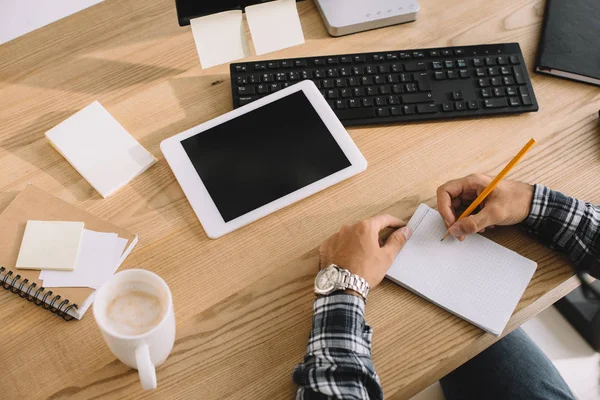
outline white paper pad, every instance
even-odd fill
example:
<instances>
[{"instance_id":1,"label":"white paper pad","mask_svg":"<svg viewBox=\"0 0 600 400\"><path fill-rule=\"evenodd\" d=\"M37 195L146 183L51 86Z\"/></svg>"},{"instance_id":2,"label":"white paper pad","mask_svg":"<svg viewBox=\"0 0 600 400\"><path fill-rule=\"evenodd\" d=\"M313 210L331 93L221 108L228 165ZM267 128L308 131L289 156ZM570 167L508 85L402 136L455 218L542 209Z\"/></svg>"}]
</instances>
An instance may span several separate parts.
<instances>
[{"instance_id":1,"label":"white paper pad","mask_svg":"<svg viewBox=\"0 0 600 400\"><path fill-rule=\"evenodd\" d=\"M463 243L451 237L440 241L446 230L443 220L437 211L422 203L408 224L413 230L413 234L395 260L387 274L388 278L456 315L497 336L501 334L533 275L537 267L536 263L480 235L470 235Z\"/></svg>"},{"instance_id":2,"label":"white paper pad","mask_svg":"<svg viewBox=\"0 0 600 400\"><path fill-rule=\"evenodd\" d=\"M42 271L39 278L43 280L45 287L83 287L98 288L112 276L118 267L119 261L128 241L118 237L116 233L106 233L84 230L81 245L81 249L75 270L70 272L64 271Z\"/></svg>"},{"instance_id":3,"label":"white paper pad","mask_svg":"<svg viewBox=\"0 0 600 400\"><path fill-rule=\"evenodd\" d=\"M100 103L96 101L75 114L46 133L47 139L69 162L103 197L107 197L125 185L156 162L156 159L129 134Z\"/></svg>"},{"instance_id":4,"label":"white paper pad","mask_svg":"<svg viewBox=\"0 0 600 400\"><path fill-rule=\"evenodd\" d=\"M191 20L191 27L201 64L204 69L244 58L250 56L250 51L242 17L242 11L229 11L197 18Z\"/></svg>"},{"instance_id":5,"label":"white paper pad","mask_svg":"<svg viewBox=\"0 0 600 400\"><path fill-rule=\"evenodd\" d=\"M257 55L261 55L267 53L302 44L305 42L297 8L296 0L278 0L261 4L249 6L245 8L247 18Z\"/></svg>"},{"instance_id":6,"label":"white paper pad","mask_svg":"<svg viewBox=\"0 0 600 400\"><path fill-rule=\"evenodd\" d=\"M4 43L56 21L103 1L101 0L0 0L0 44Z\"/></svg>"},{"instance_id":7,"label":"white paper pad","mask_svg":"<svg viewBox=\"0 0 600 400\"><path fill-rule=\"evenodd\" d=\"M19 253L16 265L16 269L40 269L65 270L69 271L75 268L85 223L81 222L35 221L30 220L27 223Z\"/></svg>"}]
</instances>

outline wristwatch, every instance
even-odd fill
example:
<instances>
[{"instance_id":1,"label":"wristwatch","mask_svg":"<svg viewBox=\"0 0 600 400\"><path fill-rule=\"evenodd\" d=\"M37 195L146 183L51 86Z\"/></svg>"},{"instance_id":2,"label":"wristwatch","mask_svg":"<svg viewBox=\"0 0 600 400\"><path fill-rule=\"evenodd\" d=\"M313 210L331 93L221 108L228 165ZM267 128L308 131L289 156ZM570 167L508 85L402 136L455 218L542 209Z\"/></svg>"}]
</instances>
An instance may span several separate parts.
<instances>
[{"instance_id":1,"label":"wristwatch","mask_svg":"<svg viewBox=\"0 0 600 400\"><path fill-rule=\"evenodd\" d=\"M320 271L315 278L314 292L318 295L328 295L336 291L349 289L361 294L365 302L370 289L369 283L363 278L353 273L334 264L331 264Z\"/></svg>"}]
</instances>

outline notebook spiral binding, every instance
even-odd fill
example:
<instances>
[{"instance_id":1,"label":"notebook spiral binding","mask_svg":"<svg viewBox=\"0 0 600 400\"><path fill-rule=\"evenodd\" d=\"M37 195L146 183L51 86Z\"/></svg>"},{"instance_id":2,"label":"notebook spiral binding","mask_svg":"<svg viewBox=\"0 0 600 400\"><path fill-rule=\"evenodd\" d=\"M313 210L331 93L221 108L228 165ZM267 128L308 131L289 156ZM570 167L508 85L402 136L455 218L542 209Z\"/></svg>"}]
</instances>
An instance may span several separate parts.
<instances>
[{"instance_id":1,"label":"notebook spiral binding","mask_svg":"<svg viewBox=\"0 0 600 400\"><path fill-rule=\"evenodd\" d=\"M4 266L0 266L0 285L6 290L10 290L13 294L17 294L21 297L59 316L68 321L75 318L67 313L71 310L78 308L77 304L69 304L70 300L66 299L61 300L60 294L55 296L48 302L53 293L52 291L47 291L43 286L36 289L37 283L28 284L28 279L21 280L21 275L14 275L13 271L7 270Z\"/></svg>"}]
</instances>

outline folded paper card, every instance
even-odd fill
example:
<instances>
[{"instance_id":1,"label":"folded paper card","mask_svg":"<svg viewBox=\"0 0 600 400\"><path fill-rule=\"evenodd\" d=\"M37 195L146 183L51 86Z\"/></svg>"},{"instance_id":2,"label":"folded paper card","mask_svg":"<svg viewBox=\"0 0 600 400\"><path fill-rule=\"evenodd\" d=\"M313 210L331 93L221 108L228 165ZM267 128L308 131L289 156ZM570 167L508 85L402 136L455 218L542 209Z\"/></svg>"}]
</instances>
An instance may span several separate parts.
<instances>
[{"instance_id":1,"label":"folded paper card","mask_svg":"<svg viewBox=\"0 0 600 400\"><path fill-rule=\"evenodd\" d=\"M74 271L42 271L39 276L46 287L87 287L97 289L108 280L117 270L121 256L127 244L127 240L118 237L116 233L95 232L84 228L79 256L77 261L77 265Z\"/></svg>"},{"instance_id":2,"label":"folded paper card","mask_svg":"<svg viewBox=\"0 0 600 400\"><path fill-rule=\"evenodd\" d=\"M501 334L513 312L537 267L536 263L480 235L470 235L463 243L451 237L440 241L446 230L445 224L438 212L421 203L407 226L413 229L413 234L394 261L386 277L452 313L497 336Z\"/></svg>"},{"instance_id":3,"label":"folded paper card","mask_svg":"<svg viewBox=\"0 0 600 400\"><path fill-rule=\"evenodd\" d=\"M107 197L125 185L156 162L156 159L129 134L100 103L96 101L75 114L46 133L47 139L67 160L103 197Z\"/></svg>"},{"instance_id":4,"label":"folded paper card","mask_svg":"<svg viewBox=\"0 0 600 400\"><path fill-rule=\"evenodd\" d=\"M16 264L16 269L54 270L71 271L75 268L80 246L84 224L84 222L40 221L30 220L27 223Z\"/></svg>"},{"instance_id":5,"label":"folded paper card","mask_svg":"<svg viewBox=\"0 0 600 400\"><path fill-rule=\"evenodd\" d=\"M278 0L246 7L246 15L257 55L261 55L267 53L302 44L305 42L297 8L296 0Z\"/></svg>"},{"instance_id":6,"label":"folded paper card","mask_svg":"<svg viewBox=\"0 0 600 400\"><path fill-rule=\"evenodd\" d=\"M234 10L192 19L190 23L200 61L203 68L209 68L216 65L222 64L250 56L250 52L241 10Z\"/></svg>"}]
</instances>

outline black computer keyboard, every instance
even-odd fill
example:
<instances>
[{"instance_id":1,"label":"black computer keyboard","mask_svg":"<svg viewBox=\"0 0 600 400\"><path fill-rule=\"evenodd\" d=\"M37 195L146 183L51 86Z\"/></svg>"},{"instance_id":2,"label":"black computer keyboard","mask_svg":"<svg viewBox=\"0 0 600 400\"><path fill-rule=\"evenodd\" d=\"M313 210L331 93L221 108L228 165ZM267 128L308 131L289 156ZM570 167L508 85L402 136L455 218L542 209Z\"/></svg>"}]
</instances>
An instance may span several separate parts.
<instances>
[{"instance_id":1,"label":"black computer keyboard","mask_svg":"<svg viewBox=\"0 0 600 400\"><path fill-rule=\"evenodd\" d=\"M305 79L310 79L315 83L344 125L370 124L483 116L538 111L538 106L524 60L518 43L452 47L288 59L230 64L234 109Z\"/></svg>"}]
</instances>

